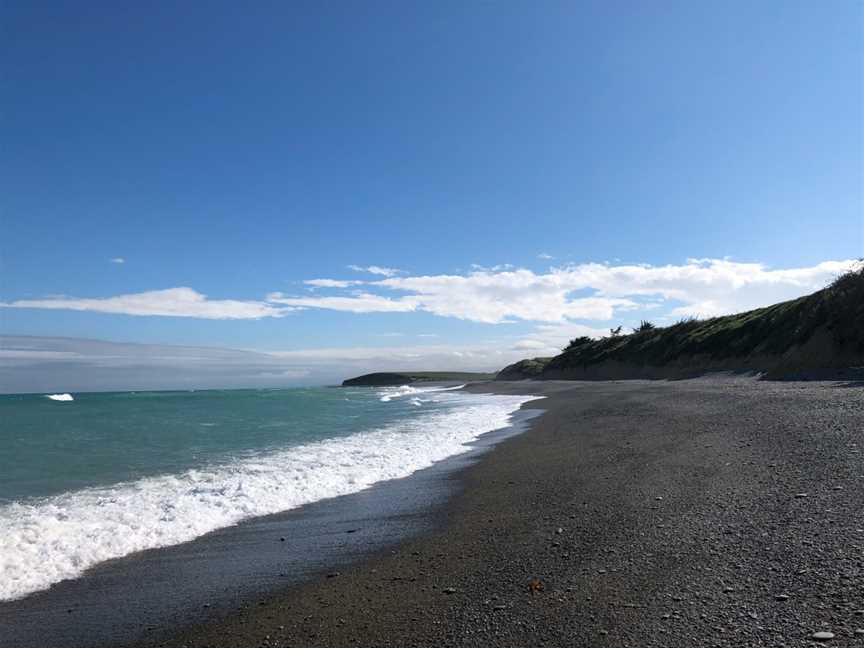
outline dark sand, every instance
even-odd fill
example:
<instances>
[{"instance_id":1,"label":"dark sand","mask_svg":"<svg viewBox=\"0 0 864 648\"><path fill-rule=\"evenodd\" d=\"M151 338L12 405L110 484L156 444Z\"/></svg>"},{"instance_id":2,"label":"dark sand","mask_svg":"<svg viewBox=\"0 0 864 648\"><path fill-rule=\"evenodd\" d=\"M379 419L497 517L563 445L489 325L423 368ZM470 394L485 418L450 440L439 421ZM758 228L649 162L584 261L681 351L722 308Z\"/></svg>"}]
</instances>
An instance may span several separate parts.
<instances>
[{"instance_id":1,"label":"dark sand","mask_svg":"<svg viewBox=\"0 0 864 648\"><path fill-rule=\"evenodd\" d=\"M864 576L864 389L861 384L756 382L750 379L724 378L674 382L538 383L485 384L473 389L546 394L550 398L526 405L548 410L525 434L511 438L458 475L465 488L443 508L438 529L329 577L322 577L248 606L222 622L197 625L168 646L810 646L813 632L834 632L833 646L864 646ZM527 584L539 578L544 589L532 594Z\"/></svg>"}]
</instances>

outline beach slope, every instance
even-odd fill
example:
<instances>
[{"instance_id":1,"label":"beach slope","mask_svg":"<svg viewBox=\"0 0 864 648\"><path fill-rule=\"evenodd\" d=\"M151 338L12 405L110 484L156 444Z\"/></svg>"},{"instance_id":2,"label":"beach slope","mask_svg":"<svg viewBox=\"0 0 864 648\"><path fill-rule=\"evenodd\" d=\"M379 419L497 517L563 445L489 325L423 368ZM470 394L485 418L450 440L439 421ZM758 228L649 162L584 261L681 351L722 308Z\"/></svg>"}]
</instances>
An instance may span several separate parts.
<instances>
[{"instance_id":1,"label":"beach slope","mask_svg":"<svg viewBox=\"0 0 864 648\"><path fill-rule=\"evenodd\" d=\"M815 632L831 632L836 646L859 645L864 639L855 632L864 627L864 438L864 390L860 383L761 382L742 378L705 378L678 382L502 382L471 387L510 393L540 392L549 398L525 406L547 410L526 433L505 441L475 465L457 475L464 489L437 514L437 530L351 568L248 606L221 623L192 627L168 646L687 646L757 646L808 645Z\"/></svg>"}]
</instances>

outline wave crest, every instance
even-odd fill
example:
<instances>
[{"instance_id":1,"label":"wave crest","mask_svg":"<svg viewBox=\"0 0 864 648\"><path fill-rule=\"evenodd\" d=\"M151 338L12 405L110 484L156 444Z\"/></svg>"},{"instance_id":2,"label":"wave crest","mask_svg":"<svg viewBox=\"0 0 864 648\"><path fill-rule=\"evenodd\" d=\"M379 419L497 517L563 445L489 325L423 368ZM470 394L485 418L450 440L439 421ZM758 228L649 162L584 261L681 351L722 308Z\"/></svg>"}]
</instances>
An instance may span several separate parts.
<instances>
[{"instance_id":1,"label":"wave crest","mask_svg":"<svg viewBox=\"0 0 864 648\"><path fill-rule=\"evenodd\" d=\"M509 425L511 414L534 397L462 394L435 394L434 400L449 401L454 407L401 419L384 427L339 438L327 439L221 465L207 466L173 475L164 475L0 506L0 601L19 598L65 579L76 577L95 564L138 551L182 543L219 528L233 525L245 519L287 510L315 501L360 491L380 481L404 477L433 463L468 450L466 445L483 434Z\"/></svg>"}]
</instances>

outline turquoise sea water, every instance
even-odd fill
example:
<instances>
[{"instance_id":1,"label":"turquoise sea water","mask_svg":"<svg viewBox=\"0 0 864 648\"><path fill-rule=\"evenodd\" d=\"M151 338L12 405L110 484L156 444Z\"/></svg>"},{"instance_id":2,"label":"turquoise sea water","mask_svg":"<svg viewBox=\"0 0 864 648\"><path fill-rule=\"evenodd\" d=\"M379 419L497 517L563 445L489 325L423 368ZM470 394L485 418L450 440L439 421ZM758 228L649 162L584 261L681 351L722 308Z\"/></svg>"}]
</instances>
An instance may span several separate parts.
<instances>
[{"instance_id":1,"label":"turquoise sea water","mask_svg":"<svg viewBox=\"0 0 864 648\"><path fill-rule=\"evenodd\" d=\"M381 427L398 419L425 416L431 411L455 406L453 401L427 399L422 408L403 397L381 402L382 395L371 389L312 388L308 389L90 393L75 395L73 401L52 401L45 395L0 395L0 503L166 473L176 473L205 464L230 461L246 456Z\"/></svg>"},{"instance_id":2,"label":"turquoise sea water","mask_svg":"<svg viewBox=\"0 0 864 648\"><path fill-rule=\"evenodd\" d=\"M0 600L17 598L77 575L101 561L145 549L180 543L251 517L287 510L313 501L358 491L382 480L402 477L462 451L481 434L506 426L512 413L531 397L474 395L453 388L328 388L178 392L129 392L56 395L0 395Z\"/></svg>"}]
</instances>

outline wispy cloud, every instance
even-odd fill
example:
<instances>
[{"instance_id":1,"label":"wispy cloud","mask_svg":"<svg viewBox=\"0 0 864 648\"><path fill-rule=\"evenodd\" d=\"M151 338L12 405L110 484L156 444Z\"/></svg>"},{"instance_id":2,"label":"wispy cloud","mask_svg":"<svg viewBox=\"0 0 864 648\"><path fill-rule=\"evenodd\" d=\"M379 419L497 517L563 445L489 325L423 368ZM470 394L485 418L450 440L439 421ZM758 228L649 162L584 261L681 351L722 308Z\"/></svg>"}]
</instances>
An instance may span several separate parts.
<instances>
[{"instance_id":1,"label":"wispy cloud","mask_svg":"<svg viewBox=\"0 0 864 648\"><path fill-rule=\"evenodd\" d=\"M333 382L337 375L332 371L316 373L315 365L302 365L265 353L233 349L121 343L87 339L22 336L0 336L0 392L79 391L114 389L170 389L181 388L282 386L300 381L318 383Z\"/></svg>"},{"instance_id":2,"label":"wispy cloud","mask_svg":"<svg viewBox=\"0 0 864 648\"><path fill-rule=\"evenodd\" d=\"M416 310L417 306L416 301L408 298L394 299L370 293L362 293L345 296L311 297L297 297L287 296L279 292L269 293L266 300L270 303L293 307L317 308L356 313L389 312L408 312Z\"/></svg>"},{"instance_id":3,"label":"wispy cloud","mask_svg":"<svg viewBox=\"0 0 864 648\"><path fill-rule=\"evenodd\" d=\"M822 288L834 277L853 266L855 261L827 261L813 266L789 269L771 269L760 263L740 263L725 259L690 259L682 265L653 266L648 264L615 265L594 263L561 266L540 274L524 269L481 269L465 275L443 275L392 277L367 283L367 293L339 297L287 298L278 294L271 301L288 305L361 312L422 311L437 315L487 323L499 323L517 320L562 323L578 319L606 321L618 316L620 311L656 310L665 305L671 315L711 316L741 311L797 297ZM395 297L372 293L372 289L404 293Z\"/></svg>"},{"instance_id":4,"label":"wispy cloud","mask_svg":"<svg viewBox=\"0 0 864 648\"><path fill-rule=\"evenodd\" d=\"M0 303L0 307L83 311L142 316L156 316L183 317L220 320L257 319L282 316L294 309L274 305L259 301L214 300L188 287L179 287L103 298L54 297L50 298L18 300L6 303Z\"/></svg>"},{"instance_id":5,"label":"wispy cloud","mask_svg":"<svg viewBox=\"0 0 864 648\"><path fill-rule=\"evenodd\" d=\"M68 392L111 389L152 389L244 387L274 387L295 384L334 384L350 376L380 370L464 370L493 371L520 358L520 352L483 345L432 345L303 349L280 351L264 351L121 343L70 338L0 336L0 392Z\"/></svg>"},{"instance_id":6,"label":"wispy cloud","mask_svg":"<svg viewBox=\"0 0 864 648\"><path fill-rule=\"evenodd\" d=\"M514 265L507 263L502 264L498 264L491 266L484 266L473 262L470 266L471 270L477 272L497 272L515 269Z\"/></svg>"},{"instance_id":7,"label":"wispy cloud","mask_svg":"<svg viewBox=\"0 0 864 648\"><path fill-rule=\"evenodd\" d=\"M572 339L583 336L598 338L608 335L610 329L589 326L579 323L566 322L551 324L540 324L536 326L533 332L521 338L511 347L515 350L530 351L530 355L541 356L557 355Z\"/></svg>"},{"instance_id":8,"label":"wispy cloud","mask_svg":"<svg viewBox=\"0 0 864 648\"><path fill-rule=\"evenodd\" d=\"M115 257L110 259L110 262L114 264L124 264L125 262L125 258L121 257Z\"/></svg>"},{"instance_id":9,"label":"wispy cloud","mask_svg":"<svg viewBox=\"0 0 864 648\"><path fill-rule=\"evenodd\" d=\"M327 288L346 288L351 286L363 284L363 281L347 280L321 279L310 279L303 282L306 285L314 287Z\"/></svg>"},{"instance_id":10,"label":"wispy cloud","mask_svg":"<svg viewBox=\"0 0 864 648\"><path fill-rule=\"evenodd\" d=\"M575 319L603 322L650 310L653 317L672 317L682 315L712 316L746 310L806 294L823 287L834 277L855 265L854 261L828 261L812 266L788 269L772 269L760 263L740 263L725 259L689 259L682 265L631 264L619 265L593 263L564 265L542 273L502 266L461 274L414 276L393 276L367 281L320 278L304 281L308 287L341 290L361 285L362 289L338 294L294 296L275 291L262 300L211 299L191 288L181 287L101 298L55 297L17 300L0 304L8 308L59 309L146 316L190 317L208 319L257 319L282 316L293 310L310 308L357 313L419 312L489 324L522 321L570 326Z\"/></svg>"},{"instance_id":11,"label":"wispy cloud","mask_svg":"<svg viewBox=\"0 0 864 648\"><path fill-rule=\"evenodd\" d=\"M547 253L543 252L542 252L537 255L538 259L545 260L551 260L555 258L555 257Z\"/></svg>"},{"instance_id":12,"label":"wispy cloud","mask_svg":"<svg viewBox=\"0 0 864 648\"><path fill-rule=\"evenodd\" d=\"M390 277L394 276L403 272L404 271L394 268L385 267L374 265L366 266L352 265L346 266L353 271L368 273L381 276Z\"/></svg>"},{"instance_id":13,"label":"wispy cloud","mask_svg":"<svg viewBox=\"0 0 864 648\"><path fill-rule=\"evenodd\" d=\"M688 259L684 265L653 266L646 264L620 265L592 264L572 265L552 270L561 282L579 288L593 288L599 295L623 297L648 296L680 304L672 310L672 315L692 315L706 317L742 311L801 296L822 288L836 276L855 266L855 260L827 261L813 266L788 269L771 269L761 263L740 263L725 259Z\"/></svg>"}]
</instances>

